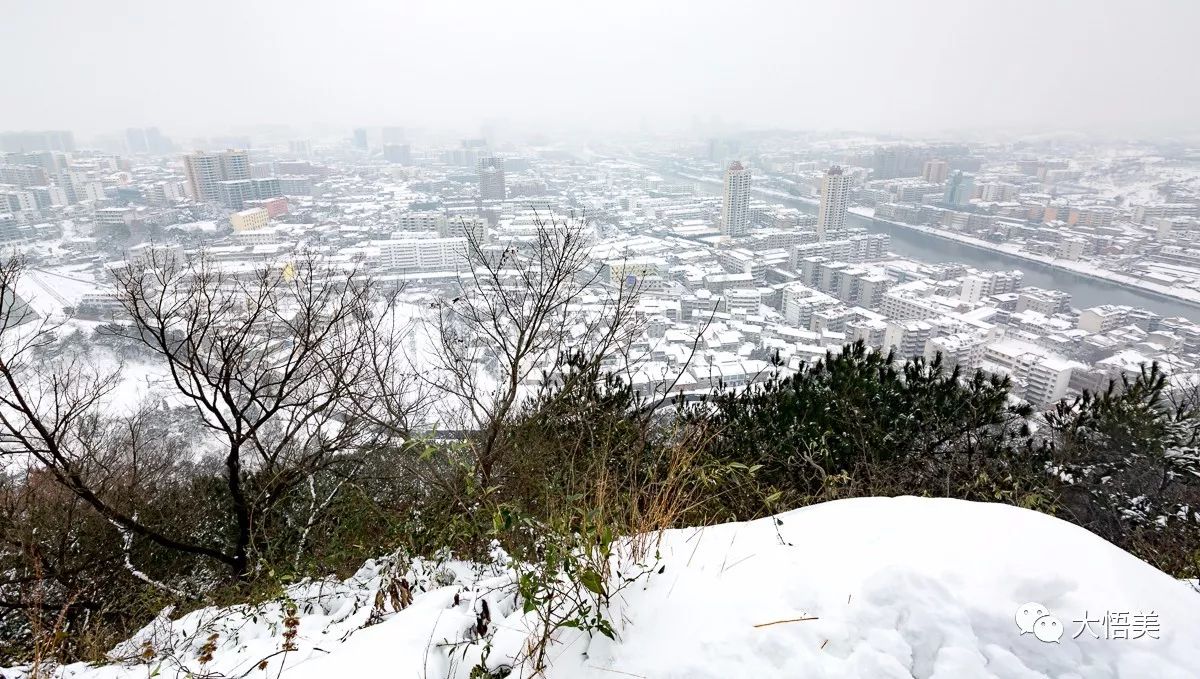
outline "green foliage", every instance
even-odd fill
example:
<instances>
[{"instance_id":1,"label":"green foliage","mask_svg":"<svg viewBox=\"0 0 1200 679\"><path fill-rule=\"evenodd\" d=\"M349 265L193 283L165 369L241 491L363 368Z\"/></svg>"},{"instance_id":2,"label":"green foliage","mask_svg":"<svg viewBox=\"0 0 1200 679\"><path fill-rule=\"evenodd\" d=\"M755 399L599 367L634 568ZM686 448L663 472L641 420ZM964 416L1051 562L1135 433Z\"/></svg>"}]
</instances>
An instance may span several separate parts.
<instances>
[{"instance_id":1,"label":"green foliage","mask_svg":"<svg viewBox=\"0 0 1200 679\"><path fill-rule=\"evenodd\" d=\"M504 486L501 501L524 504L525 511L534 511L584 483L587 475L600 464L623 474L635 467L646 457L651 445L646 424L636 416L641 401L631 387L616 376L604 372L598 363L579 353L574 353L562 360L553 378L525 403L504 432L500 442L505 463L497 474Z\"/></svg>"},{"instance_id":2,"label":"green foliage","mask_svg":"<svg viewBox=\"0 0 1200 679\"><path fill-rule=\"evenodd\" d=\"M980 463L1010 462L1028 432L1023 420L1030 414L1028 408L1009 404L1009 381L978 372L965 380L958 369L944 370L940 354L932 363L916 357L899 365L891 354L872 352L861 341L787 376L771 375L764 382L736 391L719 389L705 402L686 410L685 417L693 423L702 422L716 433L710 455L718 459L736 461L756 470L759 480L791 501L837 489L849 474L860 493L897 491L920 494L953 494L956 488L970 488Z\"/></svg>"},{"instance_id":3,"label":"green foliage","mask_svg":"<svg viewBox=\"0 0 1200 679\"><path fill-rule=\"evenodd\" d=\"M616 635L611 609L615 598L621 591L647 576L654 570L657 554L651 557L648 546L631 536L619 537L622 526L614 525L605 507L588 507L581 497L566 498L568 510L547 518L522 516L505 507L499 508L494 519L494 534L500 542L508 544L530 544L529 548L512 556L511 566L516 584L516 593L524 613L533 619L534 629L531 639L516 664L527 664L535 674L546 669L548 651L561 630L574 629L615 639ZM507 539L514 532L533 537L532 542Z\"/></svg>"},{"instance_id":4,"label":"green foliage","mask_svg":"<svg viewBox=\"0 0 1200 679\"><path fill-rule=\"evenodd\" d=\"M1119 545L1179 573L1193 577L1199 574L1197 554L1200 549L1200 522L1195 511L1200 505L1200 404L1193 393L1172 393L1166 375L1157 364L1142 368L1137 377L1110 382L1106 390L1096 393L1086 392L1070 402L1062 402L1046 415L1048 434L1041 442L1053 459L1053 470L1060 485L1064 515Z\"/></svg>"}]
</instances>

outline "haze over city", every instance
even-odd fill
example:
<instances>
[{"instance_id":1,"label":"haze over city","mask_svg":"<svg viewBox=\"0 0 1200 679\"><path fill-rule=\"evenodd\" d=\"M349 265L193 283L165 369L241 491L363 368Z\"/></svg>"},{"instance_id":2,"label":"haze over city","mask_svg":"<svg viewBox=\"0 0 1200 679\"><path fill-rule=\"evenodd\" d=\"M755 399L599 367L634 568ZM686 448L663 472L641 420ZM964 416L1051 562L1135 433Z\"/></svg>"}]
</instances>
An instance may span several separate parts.
<instances>
[{"instance_id":1,"label":"haze over city","mask_svg":"<svg viewBox=\"0 0 1200 679\"><path fill-rule=\"evenodd\" d=\"M0 11L0 48L16 67L6 69L7 101L0 111L2 129L64 127L87 133L151 124L189 135L248 125L395 124L465 132L493 120L518 130L675 131L694 124L932 134L963 130L1080 131L1117 135L1194 133L1200 100L1194 69L1200 53L1193 29L1200 24L1200 4L1185 1L1023 0L1002 3L874 0L863 2L424 2L217 1L201 3L130 1L108 3L5 0Z\"/></svg>"},{"instance_id":2,"label":"haze over city","mask_svg":"<svg viewBox=\"0 0 1200 679\"><path fill-rule=\"evenodd\" d=\"M567 1L0 1L0 679L809 679L1196 679L1200 661L1200 5L1200 0Z\"/></svg>"}]
</instances>

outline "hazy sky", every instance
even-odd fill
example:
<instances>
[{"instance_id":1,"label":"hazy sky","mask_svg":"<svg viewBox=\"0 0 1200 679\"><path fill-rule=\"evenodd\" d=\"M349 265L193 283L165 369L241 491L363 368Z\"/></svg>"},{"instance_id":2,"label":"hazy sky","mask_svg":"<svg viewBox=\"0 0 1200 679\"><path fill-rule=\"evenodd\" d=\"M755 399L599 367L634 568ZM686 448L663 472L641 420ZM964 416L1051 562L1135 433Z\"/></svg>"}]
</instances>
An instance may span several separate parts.
<instances>
[{"instance_id":1,"label":"hazy sky","mask_svg":"<svg viewBox=\"0 0 1200 679\"><path fill-rule=\"evenodd\" d=\"M570 121L603 129L686 129L696 117L741 125L913 132L1002 126L1122 131L1196 129L1200 120L1200 0L841 0L640 2L579 0L459 2L328 0L0 0L0 55L4 63L0 129L69 128L85 134L155 124L171 135L256 123L432 126L475 130L483 119L561 126Z\"/></svg>"}]
</instances>

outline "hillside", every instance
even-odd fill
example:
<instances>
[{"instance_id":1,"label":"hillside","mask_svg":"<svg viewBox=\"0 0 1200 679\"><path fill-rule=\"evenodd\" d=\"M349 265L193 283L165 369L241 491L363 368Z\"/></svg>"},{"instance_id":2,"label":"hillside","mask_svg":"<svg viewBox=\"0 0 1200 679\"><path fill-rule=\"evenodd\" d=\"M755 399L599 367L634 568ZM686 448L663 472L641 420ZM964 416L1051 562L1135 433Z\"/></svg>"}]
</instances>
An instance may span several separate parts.
<instances>
[{"instance_id":1,"label":"hillside","mask_svg":"<svg viewBox=\"0 0 1200 679\"><path fill-rule=\"evenodd\" d=\"M548 677L815 677L848 678L916 677L941 679L1071 677L1185 679L1200 665L1200 594L1083 529L1047 515L1003 505L905 497L852 499L821 504L756 521L665 532L651 571L615 597L611 613L616 639L561 628L548 652ZM484 636L491 648L485 664L493 671L505 668L526 642L531 617L522 613L507 568L456 563L435 567L419 560L408 568L404 578L417 592L412 603L396 614L385 601L381 623L359 629L371 619L377 590L389 602L389 560L371 563L346 583L310 583L289 589L299 621L292 651L285 652L284 604L193 612L168 629L152 626L116 652L135 656L152 640L155 661L93 668L77 664L60 669L59 676L83 679L189 676L265 676L256 666L266 658L265 675L296 679L335 677L470 677L485 644L464 642L486 600L491 619ZM1024 624L1062 623L1061 640L1048 642L1018 628L1015 615L1025 603L1038 602L1053 616ZM212 632L218 632L210 661L199 661Z\"/></svg>"}]
</instances>

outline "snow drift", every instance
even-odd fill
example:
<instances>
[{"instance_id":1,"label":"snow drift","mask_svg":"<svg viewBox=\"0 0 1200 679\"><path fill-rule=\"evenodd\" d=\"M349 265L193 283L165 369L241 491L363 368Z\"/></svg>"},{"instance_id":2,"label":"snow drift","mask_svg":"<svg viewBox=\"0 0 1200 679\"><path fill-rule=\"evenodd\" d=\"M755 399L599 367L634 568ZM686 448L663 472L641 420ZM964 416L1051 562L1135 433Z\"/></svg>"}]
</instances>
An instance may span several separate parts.
<instances>
[{"instance_id":1,"label":"snow drift","mask_svg":"<svg viewBox=\"0 0 1200 679\"><path fill-rule=\"evenodd\" d=\"M562 629L550 651L552 678L678 677L979 678L1182 679L1200 676L1200 593L1084 530L1050 516L1008 506L942 499L868 498L826 503L751 522L665 532L653 573L621 593L611 612L617 639ZM481 658L483 643L462 644L483 600L489 602L493 616L486 665L501 669L527 638L527 618L504 585L512 579L503 572L458 564L431 570L418 563L406 570L405 583L418 591L411 605L368 627L371 599L387 588L387 564L371 564L346 583L308 583L290 594L300 609L295 649L281 654L281 609L200 610L168 626L176 664L158 662L158 677L181 676L205 638L204 620L221 620L223 632L205 669L209 676L277 676L289 679L468 677ZM1019 629L1014 615L1025 603L1038 602L1062 628L1058 641L1044 641ZM147 677L147 665L130 663L96 668L77 665L60 669L61 676L95 679ZM147 640L137 637L126 645L125 656ZM265 675L257 664L270 654Z\"/></svg>"}]
</instances>

